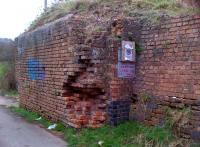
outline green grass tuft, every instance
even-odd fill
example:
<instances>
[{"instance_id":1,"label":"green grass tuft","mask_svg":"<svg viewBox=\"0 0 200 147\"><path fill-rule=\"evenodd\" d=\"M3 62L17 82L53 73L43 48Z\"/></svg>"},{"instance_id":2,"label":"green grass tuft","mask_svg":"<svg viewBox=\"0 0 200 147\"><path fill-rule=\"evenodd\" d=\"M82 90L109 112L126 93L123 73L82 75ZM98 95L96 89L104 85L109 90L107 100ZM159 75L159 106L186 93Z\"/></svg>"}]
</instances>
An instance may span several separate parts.
<instances>
[{"instance_id":1,"label":"green grass tuft","mask_svg":"<svg viewBox=\"0 0 200 147\"><path fill-rule=\"evenodd\" d=\"M19 96L19 94L17 90L7 90L9 91L5 91L4 95L8 97L12 97L15 98Z\"/></svg>"},{"instance_id":2,"label":"green grass tuft","mask_svg":"<svg viewBox=\"0 0 200 147\"><path fill-rule=\"evenodd\" d=\"M14 94L13 91L16 87L15 73L14 68L14 63L9 62L5 61L4 62L0 62L0 93L1 95L5 95L7 93Z\"/></svg>"},{"instance_id":3,"label":"green grass tuft","mask_svg":"<svg viewBox=\"0 0 200 147\"><path fill-rule=\"evenodd\" d=\"M26 110L22 108L14 107L10 107L11 111L14 112L23 117L30 122L34 121L35 119L39 117L39 115L37 113Z\"/></svg>"},{"instance_id":4,"label":"green grass tuft","mask_svg":"<svg viewBox=\"0 0 200 147\"><path fill-rule=\"evenodd\" d=\"M56 123L58 124L55 130L63 133L65 139L68 143L68 147L101 147L99 146L106 147L143 147L148 146L152 147L155 146L162 147L167 146L172 142L175 140L175 139L170 129L171 128L166 127L162 128L156 127L148 127L140 123L134 121L132 122L127 122L116 127L113 127L108 125L104 125L103 127L96 129L86 128L79 130L79 131L75 129L70 127L66 127L62 124L60 123ZM22 108L12 107L11 108L12 111L18 114L26 119L31 122L37 122L43 125L47 128L50 124L54 124L46 119L42 119L38 121L34 120L39 117L41 116L36 113L32 112ZM102 142L102 145L99 145L99 142Z\"/></svg>"}]
</instances>

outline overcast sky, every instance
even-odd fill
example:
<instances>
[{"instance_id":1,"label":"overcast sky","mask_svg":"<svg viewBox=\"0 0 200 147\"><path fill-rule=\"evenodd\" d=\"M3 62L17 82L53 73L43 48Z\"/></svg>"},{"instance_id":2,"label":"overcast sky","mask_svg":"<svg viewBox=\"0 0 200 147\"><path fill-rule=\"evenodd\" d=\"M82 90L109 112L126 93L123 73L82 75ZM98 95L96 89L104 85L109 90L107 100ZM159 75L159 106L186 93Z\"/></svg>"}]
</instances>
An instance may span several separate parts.
<instances>
[{"instance_id":1,"label":"overcast sky","mask_svg":"<svg viewBox=\"0 0 200 147\"><path fill-rule=\"evenodd\" d=\"M0 38L9 38L13 39L16 37L26 29L36 17L38 15L42 12L44 3L44 0L0 0ZM53 0L48 0L49 2L49 4L53 2Z\"/></svg>"}]
</instances>

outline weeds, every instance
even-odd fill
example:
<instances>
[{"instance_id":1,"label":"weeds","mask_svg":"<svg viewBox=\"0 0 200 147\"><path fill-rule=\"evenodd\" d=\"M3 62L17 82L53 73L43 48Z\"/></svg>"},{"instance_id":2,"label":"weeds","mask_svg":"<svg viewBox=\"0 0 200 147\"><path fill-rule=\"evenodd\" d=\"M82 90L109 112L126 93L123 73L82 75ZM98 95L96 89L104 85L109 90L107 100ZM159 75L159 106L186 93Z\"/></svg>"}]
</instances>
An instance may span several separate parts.
<instances>
[{"instance_id":1,"label":"weeds","mask_svg":"<svg viewBox=\"0 0 200 147\"><path fill-rule=\"evenodd\" d=\"M171 128L172 128L173 132L178 136L180 136L181 132L182 129L186 127L187 127L188 124L190 119L191 113L191 109L188 107L182 108L184 109L174 109L167 106L166 106L164 111L166 116L166 123L167 121L166 125Z\"/></svg>"},{"instance_id":2,"label":"weeds","mask_svg":"<svg viewBox=\"0 0 200 147\"><path fill-rule=\"evenodd\" d=\"M151 96L146 93L140 93L139 96L139 100L144 104L150 101L151 100Z\"/></svg>"},{"instance_id":3,"label":"weeds","mask_svg":"<svg viewBox=\"0 0 200 147\"><path fill-rule=\"evenodd\" d=\"M63 133L69 147L97 147L101 146L106 147L163 147L167 146L176 140L172 133L170 129L166 127L165 128L153 127L148 127L138 122L127 122L116 127L112 127L107 125L104 125L103 127L96 129L85 128L78 131L70 127L65 127L60 123L58 123L57 128L56 126L55 130ZM41 117L36 113L32 112L22 108L12 107L11 106L11 110L31 122L35 122L37 117ZM36 121L39 123L43 125L47 128L52 122L42 118L43 119Z\"/></svg>"},{"instance_id":4,"label":"weeds","mask_svg":"<svg viewBox=\"0 0 200 147\"><path fill-rule=\"evenodd\" d=\"M61 3L55 4L44 12L33 21L28 30L32 30L39 26L49 22L51 22L66 15L67 14L72 13L76 13L82 14L80 13L85 12L87 13L83 13L88 17L89 16L96 16L98 13L98 17L103 17L101 18L102 20L105 16L107 18L111 18L117 14L120 15L135 17L136 16L141 19L150 22L154 23L158 22L160 17L164 15L171 16L184 14L188 14L199 13L199 10L194 8L184 8L181 4L179 0L121 0L123 1L115 0L65 0L67 1Z\"/></svg>"},{"instance_id":5,"label":"weeds","mask_svg":"<svg viewBox=\"0 0 200 147\"><path fill-rule=\"evenodd\" d=\"M88 10L90 7L92 5L97 1L93 0L95 1L89 0L67 0L66 2L62 2L62 3L55 4L51 7L49 8L34 20L31 24L28 29L29 30L35 29L38 25L42 25L46 23L51 22L64 16L69 13L72 13L76 11L76 12L80 12Z\"/></svg>"},{"instance_id":6,"label":"weeds","mask_svg":"<svg viewBox=\"0 0 200 147\"><path fill-rule=\"evenodd\" d=\"M16 90L7 90L9 91L5 91L3 94L8 97L13 97L14 98L18 97L18 91Z\"/></svg>"},{"instance_id":7,"label":"weeds","mask_svg":"<svg viewBox=\"0 0 200 147\"><path fill-rule=\"evenodd\" d=\"M0 64L0 77L1 79L5 76L8 69L8 65L9 66L7 62L3 62L1 63Z\"/></svg>"},{"instance_id":8,"label":"weeds","mask_svg":"<svg viewBox=\"0 0 200 147\"><path fill-rule=\"evenodd\" d=\"M9 62L0 62L0 93L3 94L4 94L10 90L12 90L16 88L15 74L13 73L15 73L14 68L14 64Z\"/></svg>"}]
</instances>

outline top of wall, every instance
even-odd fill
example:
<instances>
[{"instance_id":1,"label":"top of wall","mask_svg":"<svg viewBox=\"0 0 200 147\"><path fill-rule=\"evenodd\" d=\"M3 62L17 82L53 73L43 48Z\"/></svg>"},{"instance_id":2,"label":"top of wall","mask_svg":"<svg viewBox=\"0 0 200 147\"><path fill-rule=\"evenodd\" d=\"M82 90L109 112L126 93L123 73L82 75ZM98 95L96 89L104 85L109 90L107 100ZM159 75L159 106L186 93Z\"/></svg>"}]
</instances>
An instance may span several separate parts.
<instances>
[{"instance_id":1,"label":"top of wall","mask_svg":"<svg viewBox=\"0 0 200 147\"><path fill-rule=\"evenodd\" d=\"M39 26L41 26L49 22L51 22L66 15L67 14L71 14L78 15L84 17L91 18L89 24L92 24L93 27L96 22L101 22L98 24L104 24L117 17L133 17L140 20L145 21L145 23L151 23L156 21L159 20L164 17L169 17L179 15L184 15L197 13L198 8L186 8L180 0L163 0L159 1L151 0L145 1L147 0L134 0L130 1L124 0L111 0L107 1L103 0L80 0L76 1L67 1L59 3L55 5L54 5L46 11L39 17L35 20L33 22L29 28L29 30L33 30Z\"/></svg>"},{"instance_id":2,"label":"top of wall","mask_svg":"<svg viewBox=\"0 0 200 147\"><path fill-rule=\"evenodd\" d=\"M36 42L40 42L39 41L44 39L46 35L47 36L49 35L51 36L53 32L56 28L56 26L63 25L73 17L73 15L71 14L70 14L66 15L66 16L49 23L45 24L45 25L38 27L35 29L31 31L25 32L16 38L17 42L17 46L22 48L26 48L30 46L34 46L32 45L36 43Z\"/></svg>"},{"instance_id":3,"label":"top of wall","mask_svg":"<svg viewBox=\"0 0 200 147\"><path fill-rule=\"evenodd\" d=\"M93 32L97 31L97 32L103 29L107 30L111 26L114 21L119 20L127 20L123 22L126 23L125 25L133 25L133 23L139 25L138 29L142 29L144 35L145 32L143 31L151 29L153 30L166 27L164 28L170 27L170 24L174 24L173 23L177 25L182 26L188 22L188 20L190 24L199 24L200 16L199 14L191 15L168 17L166 18L164 17L160 19L159 23L151 24L146 23L133 17L128 17L116 16L116 18L113 18L107 22L102 23L102 21L92 20L95 21L90 24L91 18L85 17L78 15L73 14L69 14L65 16L52 22L46 24L35 29L31 31L25 32L18 37L17 39L18 45L16 45L20 48L35 48L35 45L42 41L46 40L53 39L53 34L58 33L60 28L61 29L64 25L66 29L70 29L70 25L80 25L81 23L85 23L85 28L86 32ZM78 22L77 24L71 22ZM127 22L131 22L130 24Z\"/></svg>"}]
</instances>

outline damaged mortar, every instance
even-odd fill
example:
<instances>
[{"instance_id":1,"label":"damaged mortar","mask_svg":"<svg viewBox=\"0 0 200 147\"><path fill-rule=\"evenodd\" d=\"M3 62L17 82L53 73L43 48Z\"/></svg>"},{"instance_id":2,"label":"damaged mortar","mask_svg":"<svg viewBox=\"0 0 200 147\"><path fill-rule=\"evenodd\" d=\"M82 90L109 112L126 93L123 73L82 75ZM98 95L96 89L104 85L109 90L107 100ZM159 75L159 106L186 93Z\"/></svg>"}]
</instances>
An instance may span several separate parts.
<instances>
[{"instance_id":1,"label":"damaged mortar","mask_svg":"<svg viewBox=\"0 0 200 147\"><path fill-rule=\"evenodd\" d=\"M17 64L16 68L17 72L18 87L20 95L20 105L37 112L50 119L62 121L66 124L77 128L86 127L90 127L94 128L99 127L106 122L110 121L112 125L129 119L129 110L126 105L128 104L121 106L124 102L120 102L118 108L127 109L122 112L117 113L117 118L111 117L108 112L115 113L116 109L112 110L112 106L119 102L112 102L118 99L122 100L121 94L118 90L125 81L119 80L117 77L115 64L117 64L117 50L122 43L110 37L111 32L110 29L104 31L92 32L88 37L86 28L87 24L87 18L84 19L70 15L53 23L44 26L37 29L32 32L27 32L18 37L18 47ZM123 117L125 113L127 117ZM123 89L127 90L124 86ZM130 85L129 90L131 90Z\"/></svg>"},{"instance_id":2,"label":"damaged mortar","mask_svg":"<svg viewBox=\"0 0 200 147\"><path fill-rule=\"evenodd\" d=\"M179 133L180 136L186 138L200 139L200 109L199 66L200 58L199 49L200 45L199 42L200 38L199 29L200 19L199 15L193 16L180 16L163 21L160 25L146 25L132 18L120 18L112 21L102 29L96 31L87 29L89 18L85 18L77 16L70 15L55 22L39 28L31 32L27 32L18 37L18 47L16 67L21 106L38 112L44 116L54 120L59 120L66 124L77 128L86 127L90 127L94 128L99 127L106 123L116 125L129 119L141 121L148 125L159 125L161 128L166 122L166 106L175 110L182 110L187 107L191 108L191 112L189 120ZM125 78L119 77L119 51L122 47L122 41L134 41L143 51L136 58L134 65L137 68L130 78ZM140 97L140 93L147 94L144 99ZM138 99L130 99L134 96L138 96Z\"/></svg>"}]
</instances>

